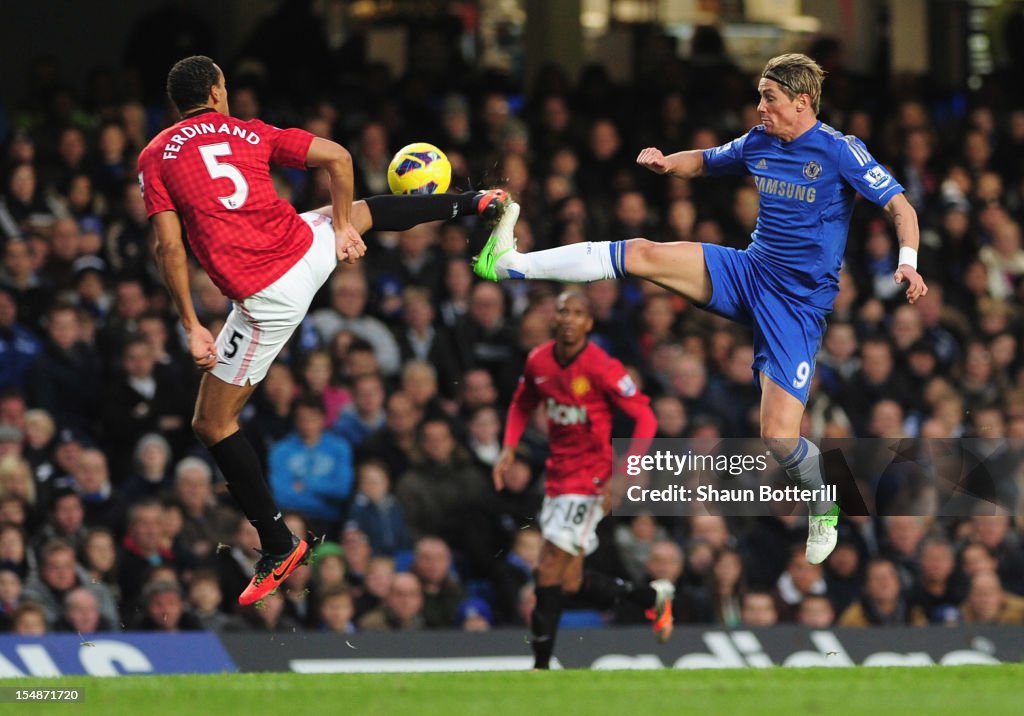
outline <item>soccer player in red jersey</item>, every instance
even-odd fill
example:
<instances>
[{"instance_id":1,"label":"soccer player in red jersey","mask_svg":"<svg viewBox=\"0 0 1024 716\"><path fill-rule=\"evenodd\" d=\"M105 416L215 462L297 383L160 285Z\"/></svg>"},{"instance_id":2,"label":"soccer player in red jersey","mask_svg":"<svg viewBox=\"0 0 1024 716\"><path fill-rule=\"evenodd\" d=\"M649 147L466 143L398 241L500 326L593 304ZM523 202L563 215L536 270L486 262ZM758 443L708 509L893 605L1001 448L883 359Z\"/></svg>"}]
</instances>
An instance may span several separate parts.
<instances>
[{"instance_id":1,"label":"soccer player in red jersey","mask_svg":"<svg viewBox=\"0 0 1024 716\"><path fill-rule=\"evenodd\" d=\"M228 488L260 535L262 558L257 562L253 579L238 600L243 605L255 602L273 590L308 557L309 545L288 530L275 504L256 453L239 428L240 411L306 313L316 292L333 272L339 260L355 263L366 251L360 234L371 228L398 231L420 223L473 213L500 213L505 195L500 191L409 197L377 196L353 204L353 168L350 153L341 146L300 129L280 129L257 120L241 121L230 116L224 75L211 58L196 55L177 62L168 75L167 92L181 114L181 120L155 137L139 156L139 183L156 235L156 259L181 320L195 365L204 371L192 424L197 437L209 450L226 479ZM270 175L270 164L299 168L322 166L329 173L332 205L301 215L275 194ZM233 302L233 308L217 340L198 320L190 294L182 222L192 251L218 288Z\"/></svg>"},{"instance_id":2,"label":"soccer player in red jersey","mask_svg":"<svg viewBox=\"0 0 1024 716\"><path fill-rule=\"evenodd\" d=\"M532 645L536 669L548 669L562 607L563 593L576 594L600 607L608 607L625 598L653 610L654 628L662 642L671 634L673 585L667 580L657 580L649 586L639 586L583 569L583 558L597 548L596 526L607 512L614 456L611 441L613 411L619 409L634 419L633 447L652 439L656 431L656 421L647 396L639 391L622 364L587 339L593 323L588 301L578 292L566 291L557 298L556 338L534 349L528 357L508 414L503 450L492 472L496 489L503 490L505 474L514 461L515 450L534 409L542 403L547 411L550 451L546 466L546 494L540 517L544 541L535 581L536 606L531 616Z\"/></svg>"}]
</instances>

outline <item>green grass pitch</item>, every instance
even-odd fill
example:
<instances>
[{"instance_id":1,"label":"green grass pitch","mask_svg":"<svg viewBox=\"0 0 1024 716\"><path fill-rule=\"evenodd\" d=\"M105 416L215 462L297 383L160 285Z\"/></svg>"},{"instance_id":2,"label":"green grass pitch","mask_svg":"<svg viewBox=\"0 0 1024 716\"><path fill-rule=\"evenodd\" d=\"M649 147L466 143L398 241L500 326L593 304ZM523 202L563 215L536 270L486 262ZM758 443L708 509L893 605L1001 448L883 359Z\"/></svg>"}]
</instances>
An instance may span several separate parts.
<instances>
[{"instance_id":1,"label":"green grass pitch","mask_svg":"<svg viewBox=\"0 0 1024 716\"><path fill-rule=\"evenodd\" d=\"M777 668L710 671L586 671L324 675L306 675L286 673L185 676L67 677L0 681L0 686L83 689L84 701L77 704L2 704L0 713L93 714L105 716L207 715L221 716L279 714L289 715L348 714L391 716L450 716L466 714L537 716L541 714L618 714L629 716L652 714L787 714L862 714L897 713L920 714L1020 714L1024 664L1010 664L993 666L806 669Z\"/></svg>"}]
</instances>

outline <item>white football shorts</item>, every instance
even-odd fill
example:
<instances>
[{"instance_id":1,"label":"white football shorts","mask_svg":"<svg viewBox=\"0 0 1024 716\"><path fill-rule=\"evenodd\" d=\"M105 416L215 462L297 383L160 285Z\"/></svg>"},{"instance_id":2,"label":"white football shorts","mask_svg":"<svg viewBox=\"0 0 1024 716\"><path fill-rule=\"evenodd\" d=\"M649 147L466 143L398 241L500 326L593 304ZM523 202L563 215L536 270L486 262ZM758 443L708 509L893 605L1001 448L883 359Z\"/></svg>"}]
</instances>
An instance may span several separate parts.
<instances>
[{"instance_id":1,"label":"white football shorts","mask_svg":"<svg viewBox=\"0 0 1024 716\"><path fill-rule=\"evenodd\" d=\"M595 529L605 514L602 506L603 498L598 495L563 494L553 497L546 496L543 502L540 517L541 530L544 538L560 549L574 556L582 554L589 555L597 549L598 541Z\"/></svg>"},{"instance_id":2,"label":"white football shorts","mask_svg":"<svg viewBox=\"0 0 1024 716\"><path fill-rule=\"evenodd\" d=\"M283 275L268 287L242 300L233 302L233 307L216 341L218 363L211 373L223 381L236 385L257 384L264 378L273 362L306 315L313 298L337 266L334 229L331 218L317 213L309 212L299 215L312 228L313 240L306 254Z\"/></svg>"}]
</instances>

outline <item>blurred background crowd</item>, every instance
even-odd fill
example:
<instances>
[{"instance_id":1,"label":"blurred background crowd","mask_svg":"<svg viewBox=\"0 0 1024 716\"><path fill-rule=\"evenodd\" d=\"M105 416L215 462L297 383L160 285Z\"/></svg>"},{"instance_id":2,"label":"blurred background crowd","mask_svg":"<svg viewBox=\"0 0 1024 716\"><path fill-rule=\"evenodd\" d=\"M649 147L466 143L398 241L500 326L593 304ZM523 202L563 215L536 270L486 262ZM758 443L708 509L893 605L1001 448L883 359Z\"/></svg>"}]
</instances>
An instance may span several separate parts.
<instances>
[{"instance_id":1,"label":"blurred background crowd","mask_svg":"<svg viewBox=\"0 0 1024 716\"><path fill-rule=\"evenodd\" d=\"M425 225L400 234L371 234L365 260L338 269L244 414L244 427L264 457L269 482L295 533L317 536L316 559L258 608L239 609L235 600L250 575L259 542L189 430L197 377L151 256L151 232L135 179L137 154L153 134L176 120L160 89L169 65L181 55L210 51L209 29L189 24L191 42L161 54L161 25L140 26L121 67L96 70L82 86L66 83L54 57L35 61L23 96L6 98L0 127L0 627L24 634L132 629L363 630L521 626L532 608L532 576L542 540L534 522L543 494L544 416L533 421L504 491L494 491L489 472L499 452L505 411L528 351L551 337L556 284L475 282L467 259L474 220ZM758 191L747 178L683 181L646 174L632 162L640 148L653 145L666 151L717 146L757 124L755 78L732 61L714 27L698 27L689 58L673 57L624 84L595 64L573 79L555 64L542 68L527 86L507 73L476 70L445 44L418 49L430 60L398 77L365 59L358 40L330 42L329 24L286 3L231 57L214 57L226 71L232 114L305 129L343 143L354 155L358 196L385 193L390 155L409 141L432 141L449 154L459 189L504 185L524 208L517 230L521 250L638 236L744 246L757 219ZM1024 373L1021 310L1024 300L1024 110L991 92L939 97L920 77L900 80L845 68L840 41L824 37L805 48L828 69L821 119L860 138L905 187L923 228L920 267L931 292L911 307L891 279L898 248L889 221L865 201L856 207L839 294L820 353L804 429L808 437L1024 438ZM676 619L686 623L850 625L1024 623L1024 553L1020 523L1005 514L954 520L915 516L844 519L838 549L821 568L803 560L806 523L798 517L607 518L589 566L627 579L673 579L679 586ZM751 381L751 334L650 285L628 280L587 285L595 320L592 339L626 364L653 404L661 437L756 436L758 392ZM276 178L279 194L304 211L330 201L324 174L283 171ZM200 319L216 333L231 306L196 264L191 282ZM576 626L643 623L644 614L576 607L563 618Z\"/></svg>"}]
</instances>

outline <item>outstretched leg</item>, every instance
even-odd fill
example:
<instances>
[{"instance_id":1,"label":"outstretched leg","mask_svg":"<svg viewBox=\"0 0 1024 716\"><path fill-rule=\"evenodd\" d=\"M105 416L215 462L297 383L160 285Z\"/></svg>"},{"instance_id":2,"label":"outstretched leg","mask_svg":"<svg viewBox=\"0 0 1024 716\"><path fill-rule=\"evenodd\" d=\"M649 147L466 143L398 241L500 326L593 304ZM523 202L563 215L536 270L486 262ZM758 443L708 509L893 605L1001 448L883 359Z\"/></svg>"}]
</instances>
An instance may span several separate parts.
<instances>
[{"instance_id":1,"label":"outstretched leg","mask_svg":"<svg viewBox=\"0 0 1024 716\"><path fill-rule=\"evenodd\" d=\"M692 242L657 243L641 238L615 242L584 242L531 253L521 253L515 250L514 228L519 212L519 206L512 201L498 221L486 245L474 262L474 271L483 278L494 281L510 279L538 279L571 282L587 282L631 276L646 279L677 293L694 302L702 304L710 300L712 287L701 244Z\"/></svg>"},{"instance_id":2,"label":"outstretched leg","mask_svg":"<svg viewBox=\"0 0 1024 716\"><path fill-rule=\"evenodd\" d=\"M380 195L353 202L351 214L352 224L361 235L372 229L380 231L403 231L423 223L449 220L456 217L478 215L486 220L495 219L500 215L508 201L507 193L499 189L472 192L416 195ZM313 210L328 217L332 216L332 207L328 205Z\"/></svg>"}]
</instances>

